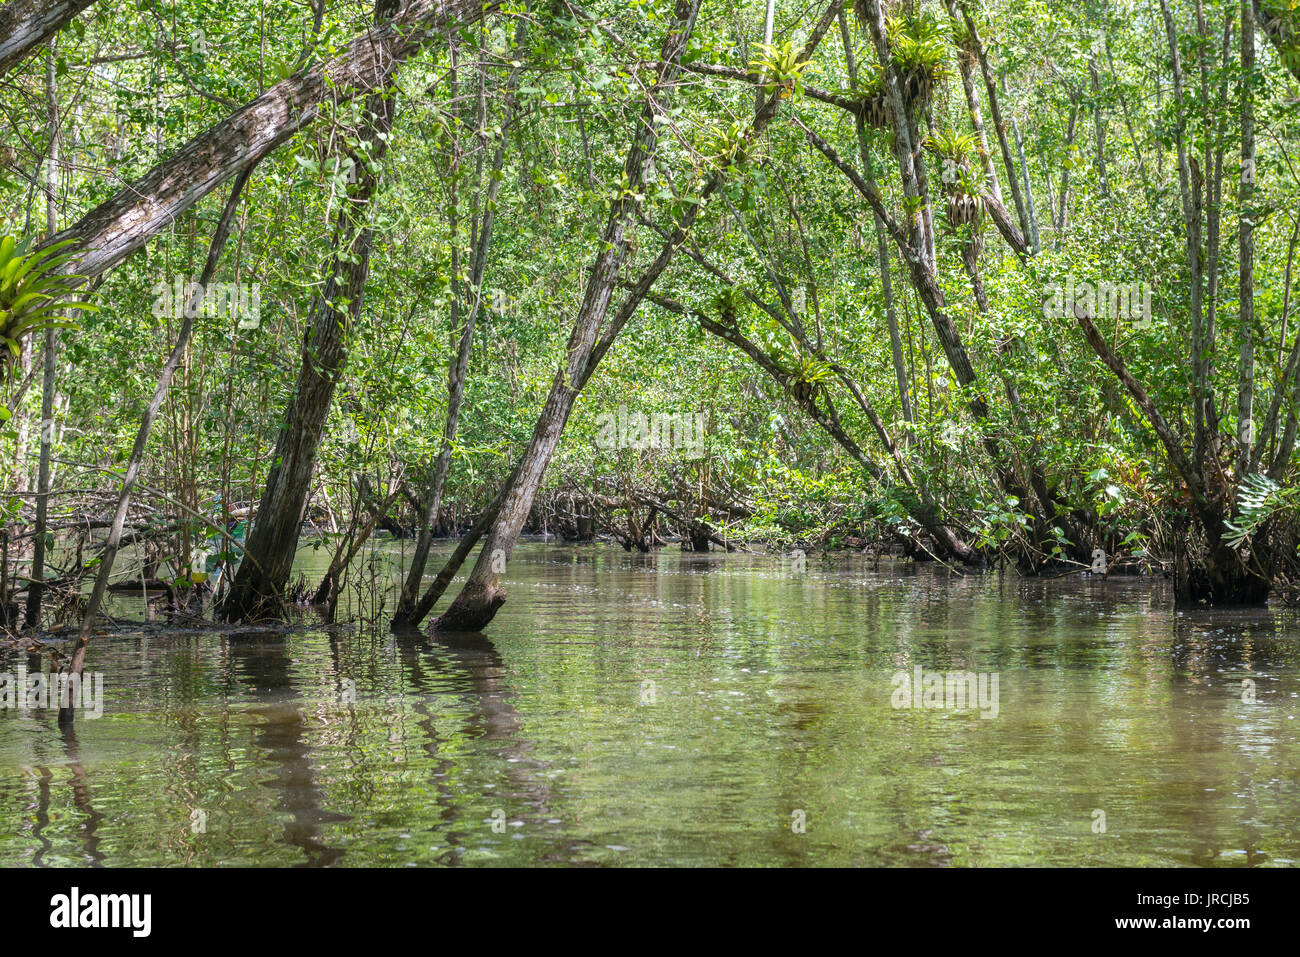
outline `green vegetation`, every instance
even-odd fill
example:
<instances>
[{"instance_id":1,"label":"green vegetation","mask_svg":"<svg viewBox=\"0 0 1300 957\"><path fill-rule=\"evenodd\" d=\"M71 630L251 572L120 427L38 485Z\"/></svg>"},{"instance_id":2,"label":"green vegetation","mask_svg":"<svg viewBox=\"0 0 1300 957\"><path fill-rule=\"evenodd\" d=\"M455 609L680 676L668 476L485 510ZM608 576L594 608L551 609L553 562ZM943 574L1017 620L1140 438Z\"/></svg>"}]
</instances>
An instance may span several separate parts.
<instances>
[{"instance_id":1,"label":"green vegetation","mask_svg":"<svg viewBox=\"0 0 1300 957\"><path fill-rule=\"evenodd\" d=\"M520 534L613 535L627 547L877 547L958 568L1005 564L1029 575L1089 570L1101 550L1110 568L1167 572L1185 605L1258 605L1299 582L1296 437L1300 395L1300 323L1292 318L1300 201L1296 14L1287 3L866 1L778 11L771 44L761 43L764 4L459 2L226 5L200 0L96 4L33 39L25 59L2 65L6 107L0 156L0 454L4 531L0 603L11 626L94 620L83 586L102 570L106 587L143 578L186 590L208 570L217 614L231 621L275 617L286 598L332 605L367 537L405 534L418 545L397 618L423 622L481 541L469 581L437 628L485 628L506 596L500 579ZM294 583L291 562L304 544L330 550L326 581ZM431 586L428 542L441 534L463 542Z\"/></svg>"}]
</instances>

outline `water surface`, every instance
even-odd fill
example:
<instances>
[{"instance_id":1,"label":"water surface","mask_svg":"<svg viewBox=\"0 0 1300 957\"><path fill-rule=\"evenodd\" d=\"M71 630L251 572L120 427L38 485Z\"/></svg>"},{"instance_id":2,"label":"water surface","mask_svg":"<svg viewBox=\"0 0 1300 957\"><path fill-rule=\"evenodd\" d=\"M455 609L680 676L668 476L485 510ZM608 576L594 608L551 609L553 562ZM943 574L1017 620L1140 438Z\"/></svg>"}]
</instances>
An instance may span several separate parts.
<instances>
[{"instance_id":1,"label":"water surface","mask_svg":"<svg viewBox=\"0 0 1300 957\"><path fill-rule=\"evenodd\" d=\"M1175 615L1168 585L1149 579L1021 579L993 574L954 577L938 569L848 555L809 559L804 572L781 556L660 551L643 557L612 546L521 545L511 562L507 601L485 638L436 643L373 626L305 624L285 635L241 640L154 623L124 624L92 645L86 669L106 674L105 715L61 734L52 711L0 711L0 865L403 866L432 865L1291 865L1300 859L1300 620L1293 612ZM998 711L894 708L892 676L917 668L998 676ZM359 570L343 608L383 621L375 590L397 581L402 546L385 542ZM119 617L143 619L143 603L127 600L111 609ZM299 565L318 574L326 554L305 549Z\"/></svg>"}]
</instances>

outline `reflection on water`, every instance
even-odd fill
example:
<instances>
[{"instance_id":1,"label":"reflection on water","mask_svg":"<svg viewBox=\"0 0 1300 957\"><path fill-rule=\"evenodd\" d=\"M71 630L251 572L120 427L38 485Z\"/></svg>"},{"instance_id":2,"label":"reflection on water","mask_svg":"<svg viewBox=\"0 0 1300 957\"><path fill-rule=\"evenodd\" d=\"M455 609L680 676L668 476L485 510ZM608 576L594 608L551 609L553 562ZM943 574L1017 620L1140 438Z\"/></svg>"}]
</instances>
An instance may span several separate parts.
<instances>
[{"instance_id":1,"label":"reflection on water","mask_svg":"<svg viewBox=\"0 0 1300 957\"><path fill-rule=\"evenodd\" d=\"M421 634L392 635L384 627L308 626L251 640L141 623L93 643L87 669L106 673L105 716L61 733L54 712L0 711L0 864L379 866L516 864L1289 865L1300 861L1300 653L1300 618L1290 611L1175 616L1166 585L1152 581L1026 580L994 575L951 578L944 571L843 556L797 570L780 557L662 552L644 557L604 546L536 544L520 547L510 568L508 600L486 637L433 642ZM918 668L999 675L998 717L984 720L977 709L892 708L892 676ZM401 550L389 542L376 553L395 583ZM144 620L145 606L124 600L113 613ZM308 578L322 552L303 552Z\"/></svg>"}]
</instances>

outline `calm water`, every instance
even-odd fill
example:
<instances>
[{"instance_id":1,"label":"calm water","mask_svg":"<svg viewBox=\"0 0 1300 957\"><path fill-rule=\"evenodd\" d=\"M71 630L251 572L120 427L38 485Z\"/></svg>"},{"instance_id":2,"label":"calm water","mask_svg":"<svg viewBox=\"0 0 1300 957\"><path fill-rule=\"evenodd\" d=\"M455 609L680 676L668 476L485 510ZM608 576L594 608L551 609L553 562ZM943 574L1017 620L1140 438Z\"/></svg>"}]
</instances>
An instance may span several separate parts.
<instances>
[{"instance_id":1,"label":"calm water","mask_svg":"<svg viewBox=\"0 0 1300 957\"><path fill-rule=\"evenodd\" d=\"M126 626L93 644L86 669L106 673L105 714L61 735L52 712L0 711L0 864L69 865L791 865L1291 865L1300 860L1300 622L1294 612L1187 616L1172 613L1167 585L1153 581L1026 580L991 575L956 579L937 570L850 557L809 560L803 573L778 556L625 553L615 546L522 545L511 564L509 599L484 640L449 645L392 636L383 628L306 626L285 636L240 641L153 624ZM893 708L893 675L916 668L998 675L998 711ZM386 543L371 566L381 579L393 580L400 552ZM113 611L142 618L140 603L122 602ZM367 594L348 597L363 612L375 611ZM1255 681L1255 701L1243 701L1242 678ZM325 555L307 552L303 567L318 567Z\"/></svg>"}]
</instances>

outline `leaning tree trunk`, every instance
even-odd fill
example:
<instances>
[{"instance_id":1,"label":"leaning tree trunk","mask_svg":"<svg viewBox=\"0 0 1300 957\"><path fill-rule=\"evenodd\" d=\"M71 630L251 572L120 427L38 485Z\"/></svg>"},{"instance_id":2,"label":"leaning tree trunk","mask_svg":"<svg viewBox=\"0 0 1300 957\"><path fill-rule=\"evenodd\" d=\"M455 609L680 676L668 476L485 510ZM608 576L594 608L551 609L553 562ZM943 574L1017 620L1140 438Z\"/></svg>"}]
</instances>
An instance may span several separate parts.
<instances>
[{"instance_id":1,"label":"leaning tree trunk","mask_svg":"<svg viewBox=\"0 0 1300 957\"><path fill-rule=\"evenodd\" d=\"M822 139L805 127L810 142L847 176L872 207L879 222L883 222L900 249L915 288L931 320L957 382L972 391L968 406L979 424L983 446L993 462L1001 488L1021 501L1044 533L1055 521L1071 524L1053 497L1041 469L1030 462L1032 491L1017 475L1012 452L988 425L988 405L962 340L961 332L948 313L934 260L927 252L933 249L933 233L925 216L909 216L906 226L894 219L885 207L878 186L857 174ZM909 145L918 139L919 133L901 91L904 82L889 50L885 11L879 0L868 0L859 10L872 36L880 68L884 72L895 121L894 153L906 195L925 209L931 206L926 187L926 169L921 155ZM1030 251L1025 238L1030 232L1020 205L1022 227L1018 228L1007 219L1003 206L991 195L984 197L987 206L1001 216L997 225L1022 257ZM971 17L963 9L963 17L984 71L996 124L1002 121L992 77ZM982 313L989 307L974 259L979 247L969 243L962 253ZM1009 176L1013 187L1016 181L1004 135L999 131ZM1018 397L1009 386L1009 397L1016 412ZM1014 191L1018 201L1023 204L1017 187ZM1032 507L1036 497L1042 509Z\"/></svg>"},{"instance_id":2,"label":"leaning tree trunk","mask_svg":"<svg viewBox=\"0 0 1300 957\"><path fill-rule=\"evenodd\" d=\"M657 140L655 119L674 82L699 6L699 0L677 0L676 23L665 40L659 78L649 92L638 135L623 166L627 182L623 198L615 199L602 240L602 250L591 272L583 302L569 340L566 365L558 371L513 484L508 490L498 517L464 588L433 628L439 631L479 631L490 622L506 598L499 582L550 460L577 395L688 234L703 204L726 181L723 169L711 174L699 195L700 203L691 203L650 266L639 279L598 342L597 335L622 263L627 257L630 222L639 211L631 195L639 191L646 162L652 155ZM744 162L749 148L776 115L783 95L779 90L764 102L738 148L735 162ZM809 58L842 7L843 0L832 0L798 55L801 60Z\"/></svg>"},{"instance_id":3,"label":"leaning tree trunk","mask_svg":"<svg viewBox=\"0 0 1300 957\"><path fill-rule=\"evenodd\" d=\"M470 278L472 300L468 303L456 351L448 366L448 401L441 446L423 502L423 522L393 620L394 627L419 623L412 620L432 543L447 479L464 396L476 324L482 308L482 287L494 224L507 136L517 110L516 90L522 74L522 68L515 68L507 81L505 106L488 180L482 218L478 226ZM452 278L452 305L453 329L460 305L459 278ZM515 36L516 48L522 45L526 36L527 20L521 20ZM458 276L457 251L453 245L453 277ZM487 117L479 115L479 128L484 125Z\"/></svg>"},{"instance_id":4,"label":"leaning tree trunk","mask_svg":"<svg viewBox=\"0 0 1300 957\"><path fill-rule=\"evenodd\" d=\"M911 470L897 443L893 442L878 414L857 385L837 363L831 363L804 340L800 345L832 367L868 418L881 443L892 456L903 484L916 500L908 505L908 512L932 537L941 557L969 564L981 564L981 555L964 542L956 530L941 520L932 500L911 474ZM734 323L715 321L704 314L667 297L651 294L650 299L664 309L693 319L705 330L740 349L759 367L784 387L788 388L789 376L757 343L745 336ZM799 402L800 407L862 467L872 480L881 485L889 484L887 475L844 430L828 390L819 389ZM700 262L697 252L691 256Z\"/></svg>"},{"instance_id":5,"label":"leaning tree trunk","mask_svg":"<svg viewBox=\"0 0 1300 957\"><path fill-rule=\"evenodd\" d=\"M267 154L317 119L322 109L383 88L395 62L408 56L442 32L475 22L498 6L496 0L412 0L403 11L354 39L331 61L302 70L274 86L186 144L180 150L57 235L50 241L74 240L81 252L68 268L78 275L94 277L118 264L156 234L171 227L180 214L245 167Z\"/></svg>"},{"instance_id":6,"label":"leaning tree trunk","mask_svg":"<svg viewBox=\"0 0 1300 957\"><path fill-rule=\"evenodd\" d=\"M186 302L176 342L160 372L155 392L142 417L123 478L123 482L108 537L101 555L95 582L80 627L69 673L80 680L94 622L108 585L122 539L124 525L153 424L169 390L171 382L188 346L199 305L199 290L206 288L214 276L243 188L252 172L250 167L238 175L232 187L221 218L211 240L206 262L197 285ZM60 702L59 722L63 724L73 721L74 711L70 699Z\"/></svg>"},{"instance_id":7,"label":"leaning tree trunk","mask_svg":"<svg viewBox=\"0 0 1300 957\"><path fill-rule=\"evenodd\" d=\"M0 76L2 76L65 26L95 0L15 0L0 8Z\"/></svg>"},{"instance_id":8,"label":"leaning tree trunk","mask_svg":"<svg viewBox=\"0 0 1300 957\"><path fill-rule=\"evenodd\" d=\"M569 337L566 363L557 372L549 394L515 478L475 566L459 596L435 624L435 629L447 631L478 631L490 621L506 598L498 585L574 403L583 374L593 350L622 267L629 254L632 225L640 209L634 194L640 192L646 170L654 155L658 139L656 121L664 113L701 0L678 0L674 21L664 42L660 75L649 92L635 138L625 160L623 171L627 184L623 195L614 200L602 239L602 250L593 265L582 304Z\"/></svg>"},{"instance_id":9,"label":"leaning tree trunk","mask_svg":"<svg viewBox=\"0 0 1300 957\"><path fill-rule=\"evenodd\" d=\"M394 110L394 94L376 93L367 98L365 114L367 119L359 138L372 144L368 153L358 151L350 158L359 180L339 209L329 280L314 304L310 328L304 341L300 372L291 405L277 440L274 461L245 549L245 556L219 613L227 622L278 616L281 597L288 582L324 425L346 357L347 328L361 315L372 243L371 210L376 200L379 173L377 166L385 156ZM376 0L375 17L380 23L396 10L399 0ZM387 87L398 61L388 60L380 88Z\"/></svg>"},{"instance_id":10,"label":"leaning tree trunk","mask_svg":"<svg viewBox=\"0 0 1300 957\"><path fill-rule=\"evenodd\" d=\"M407 630L418 626L428 615L449 586L452 580L479 540L488 532L495 522L507 493L513 486L518 473L518 462L500 488L494 499L462 537L436 577L409 614L395 616L391 623L392 629L396 631Z\"/></svg>"},{"instance_id":11,"label":"leaning tree trunk","mask_svg":"<svg viewBox=\"0 0 1300 957\"><path fill-rule=\"evenodd\" d=\"M957 383L971 391L968 407L979 425L984 446L994 464L1002 487L1023 502L1030 502L1030 492L1019 481L1001 443L990 428L988 401L965 348L959 328L949 314L932 260L927 258L929 242L921 232L925 221L920 217L912 217L914 225L906 227L896 221L886 208L877 184L865 179L843 160L821 137L804 127L809 141L842 171L869 203L899 248L915 290L931 321ZM920 166L912 164L915 158L901 146L895 154L905 185L916 176ZM1025 240L1010 222L998 226L1015 237L1018 250L1026 250ZM875 32L883 49L884 17L872 0L877 12ZM896 111L901 121L906 122L905 112L900 106ZM985 196L992 208L1001 208L991 196ZM913 185L911 195L921 195L921 190ZM882 62L888 62L887 50L882 56Z\"/></svg>"}]
</instances>

